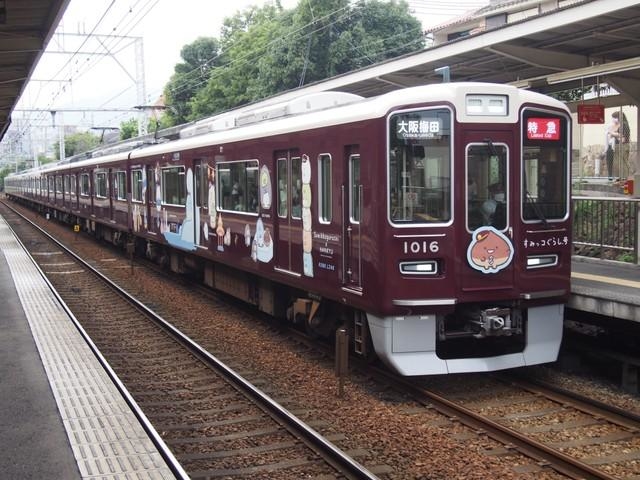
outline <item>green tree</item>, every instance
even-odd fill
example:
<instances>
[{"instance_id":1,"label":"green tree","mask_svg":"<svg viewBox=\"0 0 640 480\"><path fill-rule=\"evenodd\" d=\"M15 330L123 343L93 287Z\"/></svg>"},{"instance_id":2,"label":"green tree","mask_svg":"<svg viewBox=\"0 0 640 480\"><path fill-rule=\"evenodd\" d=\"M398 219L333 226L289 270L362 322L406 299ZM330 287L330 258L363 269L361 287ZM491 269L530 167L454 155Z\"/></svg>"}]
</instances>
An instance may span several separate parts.
<instances>
[{"instance_id":1,"label":"green tree","mask_svg":"<svg viewBox=\"0 0 640 480\"><path fill-rule=\"evenodd\" d=\"M138 119L132 118L127 120L120 123L120 140L124 140L138 136Z\"/></svg>"},{"instance_id":2,"label":"green tree","mask_svg":"<svg viewBox=\"0 0 640 480\"><path fill-rule=\"evenodd\" d=\"M0 171L0 191L4 191L4 180L12 171L10 167L3 167Z\"/></svg>"},{"instance_id":3,"label":"green tree","mask_svg":"<svg viewBox=\"0 0 640 480\"><path fill-rule=\"evenodd\" d=\"M65 157L69 157L81 153L88 151L98 146L100 142L100 138L89 132L79 132L65 136ZM59 142L55 142L54 149L56 157L56 160L59 160Z\"/></svg>"},{"instance_id":4,"label":"green tree","mask_svg":"<svg viewBox=\"0 0 640 480\"><path fill-rule=\"evenodd\" d=\"M211 71L215 67L222 64L220 41L214 38L200 37L190 44L185 45L181 51L182 62L175 65L173 74L164 90L165 101L170 107L163 117L167 117L165 121L169 126L186 122L191 112L189 102L196 94L200 90L205 87Z\"/></svg>"},{"instance_id":5,"label":"green tree","mask_svg":"<svg viewBox=\"0 0 640 480\"><path fill-rule=\"evenodd\" d=\"M326 0L322 2L301 2L295 9L283 10L279 4L259 8L253 7L225 20L222 30L221 56L225 63L212 69L206 86L198 91L190 103L191 111L188 119L193 120L267 97L277 93L344 73L423 48L424 42L420 22L410 14L407 3L403 1L361 0L353 4L348 0Z\"/></svg>"}]
</instances>

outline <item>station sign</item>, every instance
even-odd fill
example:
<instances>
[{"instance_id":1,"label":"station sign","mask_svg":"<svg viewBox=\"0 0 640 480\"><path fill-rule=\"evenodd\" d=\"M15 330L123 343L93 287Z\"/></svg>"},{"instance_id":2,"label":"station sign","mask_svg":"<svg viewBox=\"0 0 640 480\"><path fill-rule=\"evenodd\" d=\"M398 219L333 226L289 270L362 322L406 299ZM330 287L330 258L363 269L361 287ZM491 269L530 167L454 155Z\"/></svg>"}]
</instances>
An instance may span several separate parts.
<instances>
[{"instance_id":1,"label":"station sign","mask_svg":"<svg viewBox=\"0 0 640 480\"><path fill-rule=\"evenodd\" d=\"M578 124L605 124L605 110L604 105L594 104L587 105L577 105L577 112Z\"/></svg>"}]
</instances>

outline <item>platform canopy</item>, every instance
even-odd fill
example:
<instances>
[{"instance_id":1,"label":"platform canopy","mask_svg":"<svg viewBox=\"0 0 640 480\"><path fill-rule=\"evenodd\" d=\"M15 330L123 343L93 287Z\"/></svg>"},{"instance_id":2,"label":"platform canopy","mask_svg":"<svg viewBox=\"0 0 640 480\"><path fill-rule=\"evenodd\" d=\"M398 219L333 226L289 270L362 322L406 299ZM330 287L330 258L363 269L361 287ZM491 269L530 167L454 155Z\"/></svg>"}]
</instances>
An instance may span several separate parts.
<instances>
[{"instance_id":1,"label":"platform canopy","mask_svg":"<svg viewBox=\"0 0 640 480\"><path fill-rule=\"evenodd\" d=\"M0 141L6 132L11 122L11 113L30 78L37 64L56 28L70 0L0 0Z\"/></svg>"}]
</instances>

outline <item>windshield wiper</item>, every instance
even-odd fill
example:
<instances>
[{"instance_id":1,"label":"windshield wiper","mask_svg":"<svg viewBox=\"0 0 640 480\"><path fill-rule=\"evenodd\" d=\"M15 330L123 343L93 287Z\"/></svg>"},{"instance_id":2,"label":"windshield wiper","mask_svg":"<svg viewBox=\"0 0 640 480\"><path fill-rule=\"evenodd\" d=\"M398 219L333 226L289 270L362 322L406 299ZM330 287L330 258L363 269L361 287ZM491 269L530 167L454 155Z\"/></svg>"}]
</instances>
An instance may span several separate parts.
<instances>
[{"instance_id":1,"label":"windshield wiper","mask_svg":"<svg viewBox=\"0 0 640 480\"><path fill-rule=\"evenodd\" d=\"M526 187L527 184L526 171L525 169L524 174L525 196L526 200L530 203L535 214L545 227L546 227L548 223L546 218L536 200L535 201L530 193ZM490 155L500 158L499 157L498 153L491 139L492 138L485 138L484 140L487 145Z\"/></svg>"},{"instance_id":2,"label":"windshield wiper","mask_svg":"<svg viewBox=\"0 0 640 480\"><path fill-rule=\"evenodd\" d=\"M533 198L529 191L525 187L525 195L527 200L531 205L534 212L545 228L548 223L546 218L543 213L538 204ZM525 186L526 184L526 173L525 175Z\"/></svg>"}]
</instances>

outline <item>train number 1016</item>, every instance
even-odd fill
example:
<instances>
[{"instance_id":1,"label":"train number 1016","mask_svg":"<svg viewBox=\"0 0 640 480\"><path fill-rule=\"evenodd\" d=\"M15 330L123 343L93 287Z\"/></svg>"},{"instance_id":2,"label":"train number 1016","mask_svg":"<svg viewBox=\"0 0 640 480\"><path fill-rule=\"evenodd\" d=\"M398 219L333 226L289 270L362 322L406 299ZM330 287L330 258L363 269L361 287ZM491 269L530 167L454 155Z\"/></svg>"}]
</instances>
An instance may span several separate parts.
<instances>
[{"instance_id":1,"label":"train number 1016","mask_svg":"<svg viewBox=\"0 0 640 480\"><path fill-rule=\"evenodd\" d=\"M404 254L408 254L411 253L415 254L420 253L426 254L427 253L437 253L440 248L438 241L404 241Z\"/></svg>"}]
</instances>

